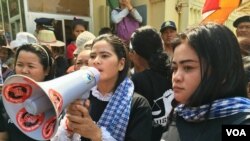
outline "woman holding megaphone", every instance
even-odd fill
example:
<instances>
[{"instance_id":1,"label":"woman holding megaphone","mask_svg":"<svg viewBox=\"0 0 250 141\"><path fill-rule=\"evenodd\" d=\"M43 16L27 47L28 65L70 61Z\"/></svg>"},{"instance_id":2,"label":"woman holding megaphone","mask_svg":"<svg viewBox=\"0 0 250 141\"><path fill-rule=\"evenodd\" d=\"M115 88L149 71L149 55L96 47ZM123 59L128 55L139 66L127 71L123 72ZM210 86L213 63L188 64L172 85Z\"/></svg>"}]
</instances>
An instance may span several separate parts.
<instances>
[{"instance_id":1,"label":"woman holding megaphone","mask_svg":"<svg viewBox=\"0 0 250 141\"><path fill-rule=\"evenodd\" d=\"M47 47L36 44L27 44L19 47L17 50L15 58L15 73L18 74L24 75L33 79L36 81L40 82L50 80L54 78L53 63L52 59L53 60L51 52ZM6 133L4 134L8 136L8 141L35 141L35 140L27 136L18 129L8 116L5 110L5 113L0 113L4 115L5 115L4 120L0 120L0 126L5 125L5 129L0 131L0 135ZM11 96L15 98L15 100L21 99L20 94L20 89L17 94L16 92L15 94L15 90L13 90L13 95ZM31 126L36 124L28 123L23 124L29 126L29 128L33 128ZM32 118L32 117L26 114L23 118ZM23 91L24 96L25 95L25 91ZM36 121L35 119L34 122Z\"/></svg>"},{"instance_id":2,"label":"woman holding megaphone","mask_svg":"<svg viewBox=\"0 0 250 141\"><path fill-rule=\"evenodd\" d=\"M91 89L90 95L88 100L76 100L68 106L66 114L62 121L56 134L52 139L52 141L80 140L85 141L85 140L100 141L122 141L126 140L143 141L151 140L151 109L147 100L143 97L134 93L134 85L128 76L129 68L129 64L125 44L117 36L104 34L96 38L93 43L88 64L96 68L100 73L100 79L97 85Z\"/></svg>"}]
</instances>

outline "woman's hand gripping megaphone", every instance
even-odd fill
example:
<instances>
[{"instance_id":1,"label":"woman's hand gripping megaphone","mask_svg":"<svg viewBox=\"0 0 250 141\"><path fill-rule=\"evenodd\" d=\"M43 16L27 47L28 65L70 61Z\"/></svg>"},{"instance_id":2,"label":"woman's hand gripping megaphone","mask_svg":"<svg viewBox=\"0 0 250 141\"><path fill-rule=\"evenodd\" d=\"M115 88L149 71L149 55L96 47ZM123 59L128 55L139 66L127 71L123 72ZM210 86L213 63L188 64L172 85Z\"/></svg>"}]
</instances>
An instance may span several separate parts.
<instances>
[{"instance_id":1,"label":"woman's hand gripping megaphone","mask_svg":"<svg viewBox=\"0 0 250 141\"><path fill-rule=\"evenodd\" d=\"M88 100L79 100L79 99L70 104L67 110L66 117L66 127L69 132L69 134L76 133L80 134L80 135L91 139L92 140L96 140L92 138L94 137L99 138L101 137L101 131L100 129L95 122L94 122L89 114L90 101Z\"/></svg>"}]
</instances>

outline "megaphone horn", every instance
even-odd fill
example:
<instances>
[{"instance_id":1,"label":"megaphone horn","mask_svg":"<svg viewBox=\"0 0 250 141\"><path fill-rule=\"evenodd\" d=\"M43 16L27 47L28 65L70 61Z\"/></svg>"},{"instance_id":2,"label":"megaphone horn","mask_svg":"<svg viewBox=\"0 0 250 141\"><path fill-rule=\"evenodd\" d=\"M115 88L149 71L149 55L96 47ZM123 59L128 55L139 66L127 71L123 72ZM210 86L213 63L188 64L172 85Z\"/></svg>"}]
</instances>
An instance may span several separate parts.
<instances>
[{"instance_id":1,"label":"megaphone horn","mask_svg":"<svg viewBox=\"0 0 250 141\"><path fill-rule=\"evenodd\" d=\"M88 98L90 89L96 85L99 80L100 74L98 70L92 67L87 67L82 69L52 80L43 82L36 82L32 79L28 77L21 75L14 75L5 80L3 87L3 103L6 110L9 116L13 122L23 133L32 138L38 140L47 140L53 137L57 130L59 123L59 116L62 112L65 107L75 100L79 98Z\"/></svg>"}]
</instances>

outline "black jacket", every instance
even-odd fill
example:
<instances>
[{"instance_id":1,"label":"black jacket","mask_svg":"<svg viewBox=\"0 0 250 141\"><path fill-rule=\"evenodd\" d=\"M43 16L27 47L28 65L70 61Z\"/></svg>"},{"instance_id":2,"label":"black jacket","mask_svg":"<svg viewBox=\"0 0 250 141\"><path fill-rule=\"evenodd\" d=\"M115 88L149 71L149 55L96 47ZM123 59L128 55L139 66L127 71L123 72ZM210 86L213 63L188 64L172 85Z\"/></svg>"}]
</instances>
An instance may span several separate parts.
<instances>
[{"instance_id":1,"label":"black jacket","mask_svg":"<svg viewBox=\"0 0 250 141\"><path fill-rule=\"evenodd\" d=\"M163 136L163 140L168 141L221 141L222 139L222 125L229 124L245 124L250 125L250 113L239 113L234 115L226 117L209 120L200 122L188 122L181 117L180 116L176 116L176 117L172 122L169 127L169 129Z\"/></svg>"},{"instance_id":2,"label":"black jacket","mask_svg":"<svg viewBox=\"0 0 250 141\"><path fill-rule=\"evenodd\" d=\"M168 115L171 110L171 100L169 99L167 91L169 92L169 90L170 90L172 94L172 87L171 76L168 76L168 74L162 74L158 72L154 71L150 69L148 69L144 71L139 73L135 73L132 77L132 82L133 80L135 88L135 92L136 92L144 96L149 102L152 109L152 119L153 117L152 126L152 136L151 141L160 141L160 139L167 123L167 119Z\"/></svg>"},{"instance_id":3,"label":"black jacket","mask_svg":"<svg viewBox=\"0 0 250 141\"><path fill-rule=\"evenodd\" d=\"M152 123L151 109L149 104L147 100L142 96L136 93L135 92L132 99L131 108L131 109L129 121L125 136L125 141L150 141L151 137L151 132L152 126L151 121ZM91 109L90 114L93 120L97 122L101 116L106 107L108 103L107 101L102 101L97 99L97 98L92 95L90 95L89 99L91 104L89 109ZM81 140L84 141L90 141L87 139L82 137Z\"/></svg>"}]
</instances>

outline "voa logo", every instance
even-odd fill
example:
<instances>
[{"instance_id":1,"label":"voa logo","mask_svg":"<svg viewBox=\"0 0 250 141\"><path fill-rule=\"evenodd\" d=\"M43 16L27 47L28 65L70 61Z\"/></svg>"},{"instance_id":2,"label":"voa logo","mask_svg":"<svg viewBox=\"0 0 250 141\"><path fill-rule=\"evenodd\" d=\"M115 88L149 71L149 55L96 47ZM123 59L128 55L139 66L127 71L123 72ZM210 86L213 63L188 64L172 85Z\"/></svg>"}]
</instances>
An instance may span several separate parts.
<instances>
[{"instance_id":1,"label":"voa logo","mask_svg":"<svg viewBox=\"0 0 250 141\"><path fill-rule=\"evenodd\" d=\"M227 135L228 136L246 136L246 133L244 129L226 129Z\"/></svg>"}]
</instances>

